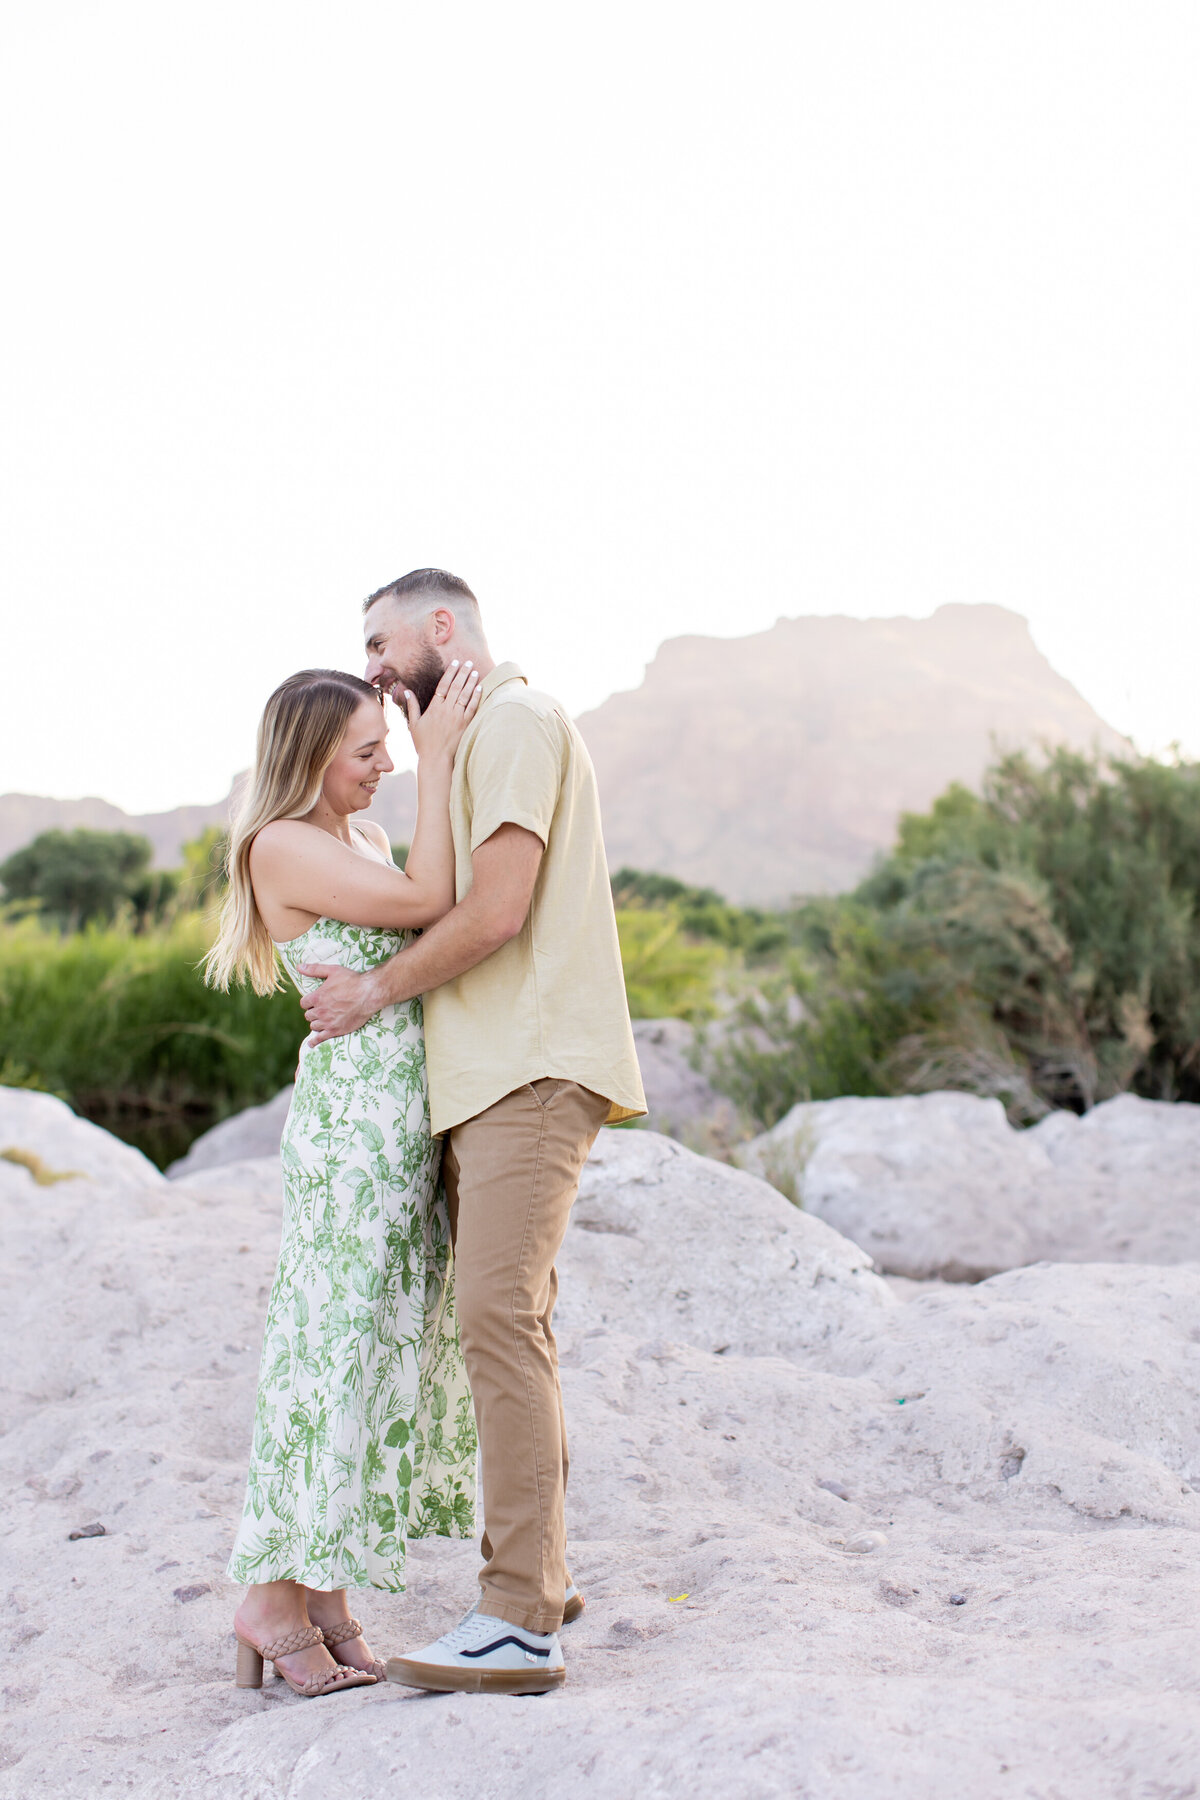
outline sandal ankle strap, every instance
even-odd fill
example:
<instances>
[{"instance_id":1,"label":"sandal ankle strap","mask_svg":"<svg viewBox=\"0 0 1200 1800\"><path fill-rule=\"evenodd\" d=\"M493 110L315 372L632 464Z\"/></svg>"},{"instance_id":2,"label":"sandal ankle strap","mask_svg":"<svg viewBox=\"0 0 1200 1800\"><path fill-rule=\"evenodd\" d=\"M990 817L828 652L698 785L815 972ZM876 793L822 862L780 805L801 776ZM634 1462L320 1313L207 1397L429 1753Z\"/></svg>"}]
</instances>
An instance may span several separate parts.
<instances>
[{"instance_id":1,"label":"sandal ankle strap","mask_svg":"<svg viewBox=\"0 0 1200 1800\"><path fill-rule=\"evenodd\" d=\"M333 1647L364 1635L361 1623L352 1618L332 1627L323 1629L323 1640L327 1647Z\"/></svg>"},{"instance_id":2,"label":"sandal ankle strap","mask_svg":"<svg viewBox=\"0 0 1200 1800\"><path fill-rule=\"evenodd\" d=\"M322 1630L318 1627L310 1625L259 1647L259 1653L265 1660L274 1662L285 1656L322 1644L325 1640Z\"/></svg>"}]
</instances>

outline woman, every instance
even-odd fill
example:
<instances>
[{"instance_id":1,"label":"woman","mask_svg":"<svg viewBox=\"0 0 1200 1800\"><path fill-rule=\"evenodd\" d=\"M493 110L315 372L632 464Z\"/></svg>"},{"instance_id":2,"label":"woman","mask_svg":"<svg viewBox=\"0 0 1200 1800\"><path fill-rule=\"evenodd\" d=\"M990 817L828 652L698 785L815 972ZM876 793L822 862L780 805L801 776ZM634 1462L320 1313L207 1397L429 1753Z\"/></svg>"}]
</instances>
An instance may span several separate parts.
<instances>
[{"instance_id":1,"label":"woman","mask_svg":"<svg viewBox=\"0 0 1200 1800\"><path fill-rule=\"evenodd\" d=\"M448 1223L430 1131L420 1001L386 1007L355 1034L303 1048L282 1145L284 1224L279 1264L268 1305L247 1496L228 1572L249 1589L235 1616L238 1686L260 1686L266 1657L294 1690L307 1697L374 1682L385 1673L350 1615L345 1589L366 1586L402 1591L407 1536L470 1536L474 1528L475 1426L453 1309ZM286 680L266 703L253 776L230 836L228 893L205 979L221 987L247 977L260 994L278 986L280 961L300 989L314 985L296 971L305 960L367 969L394 955L411 932L448 912L455 900L449 793L455 750L478 704L479 680L470 664L451 664L424 716L408 693L405 712L418 750L418 821L404 872L395 868L382 827L351 822L390 770L382 696L358 678L336 671L304 671Z\"/></svg>"}]
</instances>

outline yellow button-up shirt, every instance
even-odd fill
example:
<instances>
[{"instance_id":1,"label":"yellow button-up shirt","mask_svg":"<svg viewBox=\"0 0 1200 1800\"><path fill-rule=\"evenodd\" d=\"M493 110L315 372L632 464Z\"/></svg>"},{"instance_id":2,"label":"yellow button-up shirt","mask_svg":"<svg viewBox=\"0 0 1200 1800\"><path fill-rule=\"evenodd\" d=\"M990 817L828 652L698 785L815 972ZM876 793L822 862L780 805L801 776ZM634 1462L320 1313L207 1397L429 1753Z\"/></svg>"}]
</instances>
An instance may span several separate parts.
<instances>
[{"instance_id":1,"label":"yellow button-up shirt","mask_svg":"<svg viewBox=\"0 0 1200 1800\"><path fill-rule=\"evenodd\" d=\"M425 1033L433 1133L438 1134L478 1114L525 1083L547 1077L575 1081L609 1100L609 1124L644 1113L646 1108L627 1004L593 768L583 740L557 701L530 688L515 663L499 664L484 680L481 703L459 746L450 795L459 901L473 885L472 853L506 822L537 834L545 847L527 918L519 934L473 968L424 996Z\"/></svg>"}]
</instances>

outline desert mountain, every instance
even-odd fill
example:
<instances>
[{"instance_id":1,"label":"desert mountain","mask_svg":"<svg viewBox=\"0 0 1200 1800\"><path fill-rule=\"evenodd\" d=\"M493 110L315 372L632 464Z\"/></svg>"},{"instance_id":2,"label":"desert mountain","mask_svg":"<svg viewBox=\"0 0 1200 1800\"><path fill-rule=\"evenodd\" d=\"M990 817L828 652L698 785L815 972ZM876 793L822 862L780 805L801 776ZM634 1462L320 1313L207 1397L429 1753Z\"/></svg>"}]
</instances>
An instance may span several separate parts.
<instances>
[{"instance_id":1,"label":"desert mountain","mask_svg":"<svg viewBox=\"0 0 1200 1800\"><path fill-rule=\"evenodd\" d=\"M663 871L747 902L771 903L801 892L834 891L852 885L891 842L900 811L923 809L952 780L976 785L995 746L1064 744L1113 751L1129 747L1037 650L1023 617L998 606L947 605L926 619L781 618L770 630L740 638L681 637L663 644L638 689L614 695L579 720L599 777L610 863ZM229 801L134 817L98 798L64 801L11 794L0 797L0 858L50 827L137 831L151 839L159 865L176 864L181 844L227 816ZM395 842L410 840L415 811L415 778L407 772L383 782L372 811Z\"/></svg>"},{"instance_id":2,"label":"desert mountain","mask_svg":"<svg viewBox=\"0 0 1200 1800\"><path fill-rule=\"evenodd\" d=\"M951 780L977 785L996 745L1005 748L1042 743L1119 751L1130 747L1036 649L1023 617L997 605L943 605L928 619L781 618L770 630L733 640L688 635L664 643L637 690L614 695L578 721L597 768L610 864L660 870L747 902L773 903L803 892L834 891L851 886L892 841L899 812L924 809Z\"/></svg>"},{"instance_id":3,"label":"desert mountain","mask_svg":"<svg viewBox=\"0 0 1200 1800\"><path fill-rule=\"evenodd\" d=\"M159 814L133 815L98 797L64 800L14 793L0 796L0 861L45 830L84 827L97 830L131 832L148 838L154 849L154 865L169 868L179 864L181 846L212 824L223 824L228 819L233 794L210 805L181 806ZM382 783L370 816L383 824L393 842L409 842L416 806L416 781L411 773L403 772Z\"/></svg>"}]
</instances>

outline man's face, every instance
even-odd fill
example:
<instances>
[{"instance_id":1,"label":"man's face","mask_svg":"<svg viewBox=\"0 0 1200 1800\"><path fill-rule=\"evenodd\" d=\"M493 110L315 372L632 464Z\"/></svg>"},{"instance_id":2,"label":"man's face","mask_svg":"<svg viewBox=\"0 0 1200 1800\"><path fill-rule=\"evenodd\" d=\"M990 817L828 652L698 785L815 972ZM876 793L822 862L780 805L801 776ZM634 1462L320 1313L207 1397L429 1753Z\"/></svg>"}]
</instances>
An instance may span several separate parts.
<instances>
[{"instance_id":1,"label":"man's face","mask_svg":"<svg viewBox=\"0 0 1200 1800\"><path fill-rule=\"evenodd\" d=\"M422 713L427 710L445 670L445 660L429 640L430 617L411 616L388 599L376 603L364 617L365 648L368 660L364 678L390 697L403 710L403 694L406 689L414 693Z\"/></svg>"}]
</instances>

